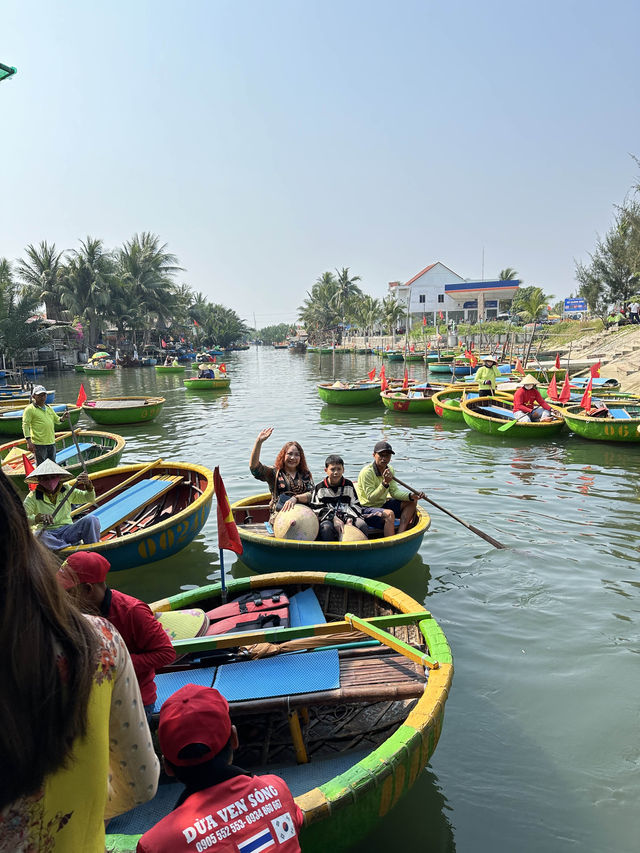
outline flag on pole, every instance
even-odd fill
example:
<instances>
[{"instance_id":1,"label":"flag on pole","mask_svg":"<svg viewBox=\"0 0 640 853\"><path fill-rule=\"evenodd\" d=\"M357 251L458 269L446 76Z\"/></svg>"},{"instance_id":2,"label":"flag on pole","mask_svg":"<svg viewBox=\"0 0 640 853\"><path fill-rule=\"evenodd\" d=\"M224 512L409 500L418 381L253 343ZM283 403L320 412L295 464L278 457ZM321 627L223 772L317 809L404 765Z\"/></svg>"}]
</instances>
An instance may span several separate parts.
<instances>
[{"instance_id":1,"label":"flag on pole","mask_svg":"<svg viewBox=\"0 0 640 853\"><path fill-rule=\"evenodd\" d=\"M161 339L161 346L162 348L166 348L167 345L165 340L163 339Z\"/></svg>"},{"instance_id":2,"label":"flag on pole","mask_svg":"<svg viewBox=\"0 0 640 853\"><path fill-rule=\"evenodd\" d=\"M387 390L388 385L386 375L385 365L383 364L380 370L379 376L381 383L381 391Z\"/></svg>"},{"instance_id":3,"label":"flag on pole","mask_svg":"<svg viewBox=\"0 0 640 853\"><path fill-rule=\"evenodd\" d=\"M600 373L601 363L599 360L597 363L591 366L590 371L590 376L593 378L598 378L600 377Z\"/></svg>"},{"instance_id":4,"label":"flag on pole","mask_svg":"<svg viewBox=\"0 0 640 853\"><path fill-rule=\"evenodd\" d=\"M220 373L226 374L226 363L220 363L218 366Z\"/></svg>"},{"instance_id":5,"label":"flag on pole","mask_svg":"<svg viewBox=\"0 0 640 853\"><path fill-rule=\"evenodd\" d=\"M525 374L525 371L522 365L521 361L519 357L517 357L514 372L519 373L523 375Z\"/></svg>"},{"instance_id":6,"label":"flag on pole","mask_svg":"<svg viewBox=\"0 0 640 853\"><path fill-rule=\"evenodd\" d=\"M444 320L444 316L442 311L439 311L438 314L439 314L439 318L441 321Z\"/></svg>"},{"instance_id":7,"label":"flag on pole","mask_svg":"<svg viewBox=\"0 0 640 853\"><path fill-rule=\"evenodd\" d=\"M214 488L217 504L218 546L220 550L229 550L234 552L239 555L244 551L233 516L224 484L220 475L218 465L214 470Z\"/></svg>"},{"instance_id":8,"label":"flag on pole","mask_svg":"<svg viewBox=\"0 0 640 853\"><path fill-rule=\"evenodd\" d=\"M564 403L570 400L571 393L569 375L568 371L567 371L561 391L558 400Z\"/></svg>"},{"instance_id":9,"label":"flag on pole","mask_svg":"<svg viewBox=\"0 0 640 853\"><path fill-rule=\"evenodd\" d=\"M28 457L24 454L22 454L22 457L25 474L25 477L30 475L33 471L34 467ZM37 487L37 483L28 483L29 490L34 491Z\"/></svg>"},{"instance_id":10,"label":"flag on pole","mask_svg":"<svg viewBox=\"0 0 640 853\"><path fill-rule=\"evenodd\" d=\"M558 392L556 379L556 375L557 374L553 373L552 378L548 386L547 394L550 399L554 400L558 400Z\"/></svg>"},{"instance_id":11,"label":"flag on pole","mask_svg":"<svg viewBox=\"0 0 640 853\"><path fill-rule=\"evenodd\" d=\"M408 378L408 372L406 367L405 366L404 373L402 389L408 389L409 385Z\"/></svg>"},{"instance_id":12,"label":"flag on pole","mask_svg":"<svg viewBox=\"0 0 640 853\"><path fill-rule=\"evenodd\" d=\"M478 362L478 358L474 353L470 353L470 362L471 368L475 368L477 366Z\"/></svg>"},{"instance_id":13,"label":"flag on pole","mask_svg":"<svg viewBox=\"0 0 640 853\"><path fill-rule=\"evenodd\" d=\"M368 377L370 381L373 381L375 379L376 373L376 369L375 367L368 373Z\"/></svg>"},{"instance_id":14,"label":"flag on pole","mask_svg":"<svg viewBox=\"0 0 640 853\"><path fill-rule=\"evenodd\" d=\"M199 327L200 324L194 319L194 326Z\"/></svg>"},{"instance_id":15,"label":"flag on pole","mask_svg":"<svg viewBox=\"0 0 640 853\"><path fill-rule=\"evenodd\" d=\"M422 325L425 326L427 325L426 317L425 314L423 314L422 319Z\"/></svg>"},{"instance_id":16,"label":"flag on pole","mask_svg":"<svg viewBox=\"0 0 640 853\"><path fill-rule=\"evenodd\" d=\"M80 407L87 399L87 395L83 383L81 383L78 395L76 402L76 407Z\"/></svg>"},{"instance_id":17,"label":"flag on pole","mask_svg":"<svg viewBox=\"0 0 640 853\"><path fill-rule=\"evenodd\" d=\"M555 362L555 367L556 369L560 369L561 366L560 361L560 357L558 352L556 353Z\"/></svg>"},{"instance_id":18,"label":"flag on pole","mask_svg":"<svg viewBox=\"0 0 640 853\"><path fill-rule=\"evenodd\" d=\"M475 348L475 343L472 339L470 346L470 350L471 348L472 352Z\"/></svg>"},{"instance_id":19,"label":"flag on pole","mask_svg":"<svg viewBox=\"0 0 640 853\"><path fill-rule=\"evenodd\" d=\"M415 352L415 344L412 343L409 348L410 352Z\"/></svg>"},{"instance_id":20,"label":"flag on pole","mask_svg":"<svg viewBox=\"0 0 640 853\"><path fill-rule=\"evenodd\" d=\"M592 377L590 377L581 400L580 405L583 410L588 411L591 409L592 380Z\"/></svg>"}]
</instances>

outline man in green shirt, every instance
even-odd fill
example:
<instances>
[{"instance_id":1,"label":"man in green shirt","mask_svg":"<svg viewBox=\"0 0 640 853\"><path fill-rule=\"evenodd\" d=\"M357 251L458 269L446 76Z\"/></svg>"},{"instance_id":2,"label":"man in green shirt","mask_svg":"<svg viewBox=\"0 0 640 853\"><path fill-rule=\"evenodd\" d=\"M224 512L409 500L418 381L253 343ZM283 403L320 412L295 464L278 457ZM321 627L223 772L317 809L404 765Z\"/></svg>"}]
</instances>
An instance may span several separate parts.
<instances>
[{"instance_id":1,"label":"man in green shirt","mask_svg":"<svg viewBox=\"0 0 640 853\"><path fill-rule=\"evenodd\" d=\"M496 393L496 380L502 377L499 369L497 360L491 356L487 356L482 359L483 365L475 372L475 380L479 386L479 396L490 396Z\"/></svg>"},{"instance_id":2,"label":"man in green shirt","mask_svg":"<svg viewBox=\"0 0 640 853\"><path fill-rule=\"evenodd\" d=\"M35 455L36 466L47 458L55 462L56 455L55 448L55 427L61 424L62 420L52 408L46 404L47 391L42 385L38 385L33 388L32 396L33 402L24 409L22 419L22 428L26 441L28 450ZM65 413L62 418L67 418L69 413Z\"/></svg>"},{"instance_id":3,"label":"man in green shirt","mask_svg":"<svg viewBox=\"0 0 640 853\"><path fill-rule=\"evenodd\" d=\"M424 493L411 493L400 488L394 479L394 470L389 463L394 452L389 442L381 441L375 445L373 452L374 462L361 470L357 480L356 489L367 523L371 526L377 527L382 525L378 516L370 515L366 508L381 508L392 511L395 517L400 519L398 533L405 532L415 517L417 500L425 497Z\"/></svg>"}]
</instances>

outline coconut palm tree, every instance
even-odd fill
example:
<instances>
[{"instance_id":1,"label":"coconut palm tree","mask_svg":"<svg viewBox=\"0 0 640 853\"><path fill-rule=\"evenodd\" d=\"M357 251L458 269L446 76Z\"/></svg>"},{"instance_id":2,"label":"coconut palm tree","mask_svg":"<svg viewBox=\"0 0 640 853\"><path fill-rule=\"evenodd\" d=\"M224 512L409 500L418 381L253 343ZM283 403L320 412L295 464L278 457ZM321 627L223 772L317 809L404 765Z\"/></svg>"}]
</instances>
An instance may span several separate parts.
<instances>
[{"instance_id":1,"label":"coconut palm tree","mask_svg":"<svg viewBox=\"0 0 640 853\"><path fill-rule=\"evenodd\" d=\"M174 282L175 275L183 269L178 264L176 256L166 251L167 244L160 244L159 236L146 232L137 234L118 251L116 257L118 278L124 286L130 288L134 297L149 320L159 319L164 323L169 320L176 305L176 294Z\"/></svg>"},{"instance_id":2,"label":"coconut palm tree","mask_svg":"<svg viewBox=\"0 0 640 853\"><path fill-rule=\"evenodd\" d=\"M550 300L554 298L551 294L545 294L541 288L535 287L527 288L527 294L519 300L517 314L526 323L535 322L541 318Z\"/></svg>"},{"instance_id":3,"label":"coconut palm tree","mask_svg":"<svg viewBox=\"0 0 640 853\"><path fill-rule=\"evenodd\" d=\"M383 298L382 305L382 317L383 323L391 335L395 344L395 332L398 322L405 317L406 310L404 305L398 302L395 296L390 295Z\"/></svg>"},{"instance_id":4,"label":"coconut palm tree","mask_svg":"<svg viewBox=\"0 0 640 853\"><path fill-rule=\"evenodd\" d=\"M343 328L356 299L362 297L362 292L357 282L361 280L361 276L349 276L349 268L343 268L340 270L335 269L337 274L336 283L336 288L332 298L332 306L341 318Z\"/></svg>"},{"instance_id":5,"label":"coconut palm tree","mask_svg":"<svg viewBox=\"0 0 640 853\"><path fill-rule=\"evenodd\" d=\"M80 249L71 251L69 261L61 270L59 278L60 300L62 305L80 318L84 326L88 328L88 345L93 348L100 337L105 319L111 312L112 293L115 280L115 263L112 253L105 250L102 240L88 236L85 241L80 241Z\"/></svg>"},{"instance_id":6,"label":"coconut palm tree","mask_svg":"<svg viewBox=\"0 0 640 853\"><path fill-rule=\"evenodd\" d=\"M502 270L501 270L498 276L499 280L510 280L517 279L519 273L515 269L508 267Z\"/></svg>"},{"instance_id":7,"label":"coconut palm tree","mask_svg":"<svg viewBox=\"0 0 640 853\"><path fill-rule=\"evenodd\" d=\"M325 271L316 281L311 290L307 292L307 297L298 309L300 321L304 322L313 340L321 338L323 332L336 329L340 321L340 315L335 306L334 297L337 291L338 283L333 274Z\"/></svg>"},{"instance_id":8,"label":"coconut palm tree","mask_svg":"<svg viewBox=\"0 0 640 853\"><path fill-rule=\"evenodd\" d=\"M46 241L42 241L37 248L32 243L25 248L26 258L18 260L17 275L20 280L38 299L39 303L44 302L47 318L59 321L61 313L59 278L61 270L61 259L64 252L57 252L55 244L49 245Z\"/></svg>"}]
</instances>

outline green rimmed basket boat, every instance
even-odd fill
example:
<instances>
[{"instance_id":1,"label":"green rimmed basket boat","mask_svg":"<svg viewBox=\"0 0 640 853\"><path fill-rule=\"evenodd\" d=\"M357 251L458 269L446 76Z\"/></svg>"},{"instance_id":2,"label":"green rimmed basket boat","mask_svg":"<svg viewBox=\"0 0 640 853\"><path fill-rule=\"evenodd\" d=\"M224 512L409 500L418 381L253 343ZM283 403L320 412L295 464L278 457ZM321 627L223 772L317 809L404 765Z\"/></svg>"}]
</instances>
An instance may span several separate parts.
<instances>
[{"instance_id":1,"label":"green rimmed basket boat","mask_svg":"<svg viewBox=\"0 0 640 853\"><path fill-rule=\"evenodd\" d=\"M83 363L78 363L74 365L74 371L78 373L84 373L84 369L86 365Z\"/></svg>"},{"instance_id":2,"label":"green rimmed basket boat","mask_svg":"<svg viewBox=\"0 0 640 853\"><path fill-rule=\"evenodd\" d=\"M88 472L90 473L117 466L120 462L126 443L123 437L112 433L89 430L79 430L75 433ZM23 497L27 494L28 488L24 481L25 474L22 456L23 452L35 467L35 460L26 448L26 439L20 439L0 446L0 460L3 472L8 478L18 493ZM82 472L82 465L77 454L77 449L71 432L56 433L56 462L75 476ZM12 462L6 461L10 454L14 455ZM16 457L13 451L20 451L20 456Z\"/></svg>"},{"instance_id":3,"label":"green rimmed basket boat","mask_svg":"<svg viewBox=\"0 0 640 853\"><path fill-rule=\"evenodd\" d=\"M460 387L448 386L443 390L438 392L433 397L433 402L435 414L444 420L460 423L464 423L464 418L460 402L464 399L475 399L479 397L478 387L477 382L475 385L471 384ZM513 398L507 395L503 396L499 391L495 396L500 399L504 399L508 400Z\"/></svg>"},{"instance_id":4,"label":"green rimmed basket boat","mask_svg":"<svg viewBox=\"0 0 640 853\"><path fill-rule=\"evenodd\" d=\"M0 435L23 437L22 424L22 415L25 407L16 408L14 405L10 407L0 407ZM78 407L66 404L56 404L50 407L61 417L64 412L68 412L70 416L70 421L73 426L77 424L83 411Z\"/></svg>"},{"instance_id":5,"label":"green rimmed basket boat","mask_svg":"<svg viewBox=\"0 0 640 853\"><path fill-rule=\"evenodd\" d=\"M322 383L317 386L319 396L326 403L333 405L367 405L379 402L380 394L380 384L377 382L358 383L342 384L338 386L334 384Z\"/></svg>"},{"instance_id":6,"label":"green rimmed basket boat","mask_svg":"<svg viewBox=\"0 0 640 853\"><path fill-rule=\"evenodd\" d=\"M640 405L631 405L623 399L611 400L602 399L603 404L609 409L610 417L604 418L589 417L580 405L565 406L562 410L566 424L572 432L584 438L597 441L620 442L640 442Z\"/></svg>"},{"instance_id":7,"label":"green rimmed basket boat","mask_svg":"<svg viewBox=\"0 0 640 853\"><path fill-rule=\"evenodd\" d=\"M231 383L231 378L218 378L210 379L193 377L195 378L190 378L184 379L184 384L187 389L199 391L216 390L225 390L229 388Z\"/></svg>"},{"instance_id":8,"label":"green rimmed basket boat","mask_svg":"<svg viewBox=\"0 0 640 853\"><path fill-rule=\"evenodd\" d=\"M404 532L390 537L379 536L362 541L336 542L312 541L300 541L275 537L268 529L270 493L249 497L232 504L232 510L243 546L242 562L255 572L262 573L279 570L292 571L318 571L329 565L337 571L353 573L369 577L378 577L390 574L408 563L418 552L424 536L431 524L431 517L422 509L418 508L418 519L415 525Z\"/></svg>"},{"instance_id":9,"label":"green rimmed basket boat","mask_svg":"<svg viewBox=\"0 0 640 853\"><path fill-rule=\"evenodd\" d=\"M434 397L436 393L450 387L450 385L437 384L419 385L405 390L401 389L389 390L379 393L385 408L398 412L405 412L411 414L429 414L434 413Z\"/></svg>"},{"instance_id":10,"label":"green rimmed basket boat","mask_svg":"<svg viewBox=\"0 0 640 853\"><path fill-rule=\"evenodd\" d=\"M171 374L175 374L184 373L185 369L185 364L168 366L160 365L156 364L154 369L158 373Z\"/></svg>"},{"instance_id":11,"label":"green rimmed basket boat","mask_svg":"<svg viewBox=\"0 0 640 853\"><path fill-rule=\"evenodd\" d=\"M445 705L453 678L453 659L446 637L435 619L415 600L390 584L337 573L316 572L307 574L279 573L228 582L229 600L255 590L280 588L289 600L304 599L314 609L298 628L265 630L254 635L236 635L235 646L249 640L279 643L294 634L302 661L298 666L316 669L311 655L327 654L303 647L317 645L317 637L333 630L332 622L344 627L346 613L369 620L386 620L389 642L399 641L424 658L418 664L362 634L352 642L368 644L352 646L335 632L331 636L329 653L338 672L337 685L309 693L231 701L232 720L239 730L240 746L233 760L258 774L266 763L287 782L306 818L299 840L304 853L341 853L371 833L402 795L412 787L435 751L443 725ZM165 813L152 803L111 821L106 847L115 853L134 853L139 834L173 807L177 794L167 796ZM183 593L150 605L158 614L196 608L206 612L222 603L220 583ZM308 764L296 763L291 715L297 720L305 708L311 724L303 726L302 746L313 757ZM235 643L232 635L176 641L178 654ZM252 671L256 662L247 661L247 675L230 659L241 683L253 686ZM354 737L336 737L335 708L340 708L341 728L354 732ZM266 661L276 667L281 665L277 655ZM263 733L268 730L274 734L266 741ZM189 678L188 670L174 677Z\"/></svg>"},{"instance_id":12,"label":"green rimmed basket boat","mask_svg":"<svg viewBox=\"0 0 640 853\"><path fill-rule=\"evenodd\" d=\"M84 369L83 371L85 375L90 375L103 376L112 374L115 375L117 371L115 366L109 368L100 366L84 365Z\"/></svg>"},{"instance_id":13,"label":"green rimmed basket boat","mask_svg":"<svg viewBox=\"0 0 640 853\"><path fill-rule=\"evenodd\" d=\"M461 401L460 405L465 423L475 430L491 436L543 440L552 437L559 433L564 427L564 420L559 409L554 410L555 417L547 421L523 423L512 420L513 401L497 397L480 397ZM504 427L506 423L513 424L508 430L500 431L500 427Z\"/></svg>"},{"instance_id":14,"label":"green rimmed basket boat","mask_svg":"<svg viewBox=\"0 0 640 853\"><path fill-rule=\"evenodd\" d=\"M165 397L110 397L97 400L86 400L82 408L91 419L100 424L127 424L149 422L158 416L165 402Z\"/></svg>"}]
</instances>

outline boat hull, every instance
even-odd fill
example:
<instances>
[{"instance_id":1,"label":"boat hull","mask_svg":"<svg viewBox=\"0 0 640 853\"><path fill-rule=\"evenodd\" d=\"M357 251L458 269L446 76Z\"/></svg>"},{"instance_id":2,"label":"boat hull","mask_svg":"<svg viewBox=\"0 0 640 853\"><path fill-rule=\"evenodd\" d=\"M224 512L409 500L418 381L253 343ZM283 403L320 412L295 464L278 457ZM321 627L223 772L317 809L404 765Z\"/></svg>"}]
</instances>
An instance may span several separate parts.
<instances>
[{"instance_id":1,"label":"boat hull","mask_svg":"<svg viewBox=\"0 0 640 853\"><path fill-rule=\"evenodd\" d=\"M96 367L84 366L84 373L87 375L101 375L116 374L116 367L108 368Z\"/></svg>"},{"instance_id":2,"label":"boat hull","mask_svg":"<svg viewBox=\"0 0 640 853\"><path fill-rule=\"evenodd\" d=\"M191 378L183 380L185 387L190 390L224 390L230 388L231 379L229 378L212 379L200 378Z\"/></svg>"},{"instance_id":3,"label":"boat hull","mask_svg":"<svg viewBox=\"0 0 640 853\"><path fill-rule=\"evenodd\" d=\"M0 416L0 434L8 436L23 436L22 425L22 414L23 408L13 410L17 413L15 414L6 414L2 413ZM74 427L78 422L82 411L79 407L68 407L71 423ZM5 408L3 412L10 412L12 408Z\"/></svg>"},{"instance_id":4,"label":"boat hull","mask_svg":"<svg viewBox=\"0 0 640 853\"><path fill-rule=\"evenodd\" d=\"M564 420L560 419L556 420L526 423L516 422L507 432L498 430L510 421L481 413L482 405L497 405L504 408L512 408L511 402L497 397L485 397L474 400L469 400L461 402L461 407L465 423L474 430L492 436L534 440L545 440L558 434L564 428Z\"/></svg>"},{"instance_id":5,"label":"boat hull","mask_svg":"<svg viewBox=\"0 0 640 853\"><path fill-rule=\"evenodd\" d=\"M280 570L289 571L325 571L328 565L333 570L373 578L387 575L405 565L418 553L423 537L432 522L427 512L419 510L419 519L416 525L403 533L391 537L352 542L304 542L265 536L242 527L248 511L254 504L263 506L271 500L269 493L246 498L231 505L243 547L242 562L255 572L262 573Z\"/></svg>"},{"instance_id":6,"label":"boat hull","mask_svg":"<svg viewBox=\"0 0 640 853\"><path fill-rule=\"evenodd\" d=\"M185 365L170 366L158 365L156 364L154 369L158 373L164 373L169 374L174 373L178 374L180 373L184 373L185 369Z\"/></svg>"},{"instance_id":7,"label":"boat hull","mask_svg":"<svg viewBox=\"0 0 640 853\"><path fill-rule=\"evenodd\" d=\"M318 393L321 399L326 403L333 405L366 405L379 402L380 394L380 385L377 383L371 383L358 388L336 388L325 385L318 385Z\"/></svg>"},{"instance_id":8,"label":"boat hull","mask_svg":"<svg viewBox=\"0 0 640 853\"><path fill-rule=\"evenodd\" d=\"M587 416L579 405L563 408L563 414L568 428L577 435L590 440L600 441L634 443L640 442L640 411L636 417L624 418L595 418Z\"/></svg>"},{"instance_id":9,"label":"boat hull","mask_svg":"<svg viewBox=\"0 0 640 853\"><path fill-rule=\"evenodd\" d=\"M433 397L410 397L406 394L402 394L397 392L382 392L380 396L386 409L399 412L405 412L411 414L430 414L434 413L434 408Z\"/></svg>"},{"instance_id":10,"label":"boat hull","mask_svg":"<svg viewBox=\"0 0 640 853\"><path fill-rule=\"evenodd\" d=\"M89 405L93 401L88 401L83 404L82 408L91 419L100 424L114 425L149 422L157 417L165 402L165 398L155 398L140 398L141 404L137 406L127 406L107 408ZM123 398L103 398L102 403L106 400L119 401L130 401L138 398L121 397ZM150 401L145 403L145 399Z\"/></svg>"}]
</instances>

